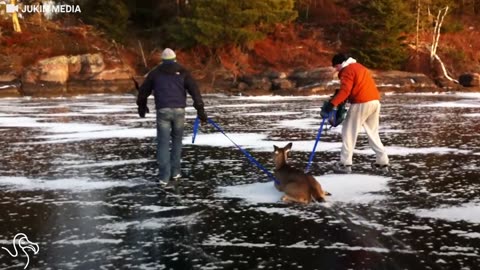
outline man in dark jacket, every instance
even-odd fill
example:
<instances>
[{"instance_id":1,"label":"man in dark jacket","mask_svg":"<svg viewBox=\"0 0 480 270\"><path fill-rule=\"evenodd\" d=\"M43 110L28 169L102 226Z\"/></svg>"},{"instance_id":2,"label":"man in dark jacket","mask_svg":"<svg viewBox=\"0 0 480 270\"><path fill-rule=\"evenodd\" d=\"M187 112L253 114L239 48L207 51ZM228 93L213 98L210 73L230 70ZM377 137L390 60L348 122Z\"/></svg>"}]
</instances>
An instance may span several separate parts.
<instances>
[{"instance_id":1,"label":"man in dark jacket","mask_svg":"<svg viewBox=\"0 0 480 270\"><path fill-rule=\"evenodd\" d=\"M181 177L181 153L185 119L186 96L187 92L193 99L193 106L197 111L197 115L203 123L207 121L207 116L204 110L204 104L197 84L188 71L176 62L176 53L167 47L162 53L162 63L150 72L143 83L140 87L137 102L139 116L143 118L148 111L147 102L148 96L153 93L156 107L157 145L157 160L159 168L159 181L161 185L166 185L170 179L176 180ZM171 152L170 149L170 139L171 141Z\"/></svg>"}]
</instances>

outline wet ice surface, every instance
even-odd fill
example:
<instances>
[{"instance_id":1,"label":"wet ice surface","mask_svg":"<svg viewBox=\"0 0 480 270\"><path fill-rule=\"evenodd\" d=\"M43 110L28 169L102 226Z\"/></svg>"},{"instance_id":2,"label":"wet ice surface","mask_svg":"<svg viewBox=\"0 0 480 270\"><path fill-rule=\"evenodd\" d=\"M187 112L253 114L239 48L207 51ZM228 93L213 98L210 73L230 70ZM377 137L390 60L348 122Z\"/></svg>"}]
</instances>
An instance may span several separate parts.
<instances>
[{"instance_id":1,"label":"wet ice surface","mask_svg":"<svg viewBox=\"0 0 480 270\"><path fill-rule=\"evenodd\" d=\"M321 184L332 194L327 203L304 206L285 204L279 201L282 194L276 191L266 175L251 164L231 142L210 126L203 126L192 146L191 138L195 110L188 108L183 164L184 177L175 192L165 192L156 185L154 113L142 120L137 117L133 96L98 95L52 99L13 98L0 100L1 159L0 164L0 246L10 248L14 235L21 232L40 245L40 253L31 256L30 268L47 269L478 269L480 262L480 94L451 94L403 95L387 94L382 103L381 136L390 156L394 172L389 177L373 175L369 168L373 156L364 134L360 134L354 158L354 175L338 175L331 172L340 152L340 128L332 129L322 136L311 170ZM207 113L235 142L249 150L254 157L271 170L273 144L281 146L293 141L292 163L301 168L305 167L320 123L318 113L325 96L299 97L229 97L212 95L205 97ZM15 269L23 267L26 257L13 258L0 249L0 269Z\"/></svg>"}]
</instances>

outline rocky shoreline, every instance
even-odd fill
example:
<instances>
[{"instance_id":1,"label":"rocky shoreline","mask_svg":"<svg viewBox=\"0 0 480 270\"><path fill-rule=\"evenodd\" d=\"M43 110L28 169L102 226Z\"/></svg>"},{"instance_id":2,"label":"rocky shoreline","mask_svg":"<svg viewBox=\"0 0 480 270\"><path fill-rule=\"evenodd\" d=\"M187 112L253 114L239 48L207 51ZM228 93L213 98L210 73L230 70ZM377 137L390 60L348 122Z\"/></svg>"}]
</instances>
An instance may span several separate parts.
<instances>
[{"instance_id":1,"label":"rocky shoreline","mask_svg":"<svg viewBox=\"0 0 480 270\"><path fill-rule=\"evenodd\" d=\"M17 96L63 96L93 93L119 93L132 91L133 84L130 78L136 74L133 68L119 60L114 64L108 63L104 60L104 56L98 52L93 54L89 54L66 56L58 56L41 60L31 66L26 67L19 75L12 71L6 72L0 75L0 97Z\"/></svg>"},{"instance_id":2,"label":"rocky shoreline","mask_svg":"<svg viewBox=\"0 0 480 270\"><path fill-rule=\"evenodd\" d=\"M114 65L107 65L101 53L69 56L58 56L42 60L32 66L25 68L21 75L15 75L12 71L0 75L0 97L10 97L31 96L38 97L61 96L68 96L84 94L111 93L135 93L132 77L141 83L143 76L136 75L134 69L120 61ZM228 77L216 80L214 84L204 81L199 81L202 93L222 93L236 95L296 95L329 94L339 87L338 75L329 67L319 67L310 70L300 69L289 72L268 71L258 74L241 76L235 79ZM406 92L449 91L480 92L479 86L465 87L458 84L443 83L443 88L424 74L396 71L372 71L380 91Z\"/></svg>"}]
</instances>

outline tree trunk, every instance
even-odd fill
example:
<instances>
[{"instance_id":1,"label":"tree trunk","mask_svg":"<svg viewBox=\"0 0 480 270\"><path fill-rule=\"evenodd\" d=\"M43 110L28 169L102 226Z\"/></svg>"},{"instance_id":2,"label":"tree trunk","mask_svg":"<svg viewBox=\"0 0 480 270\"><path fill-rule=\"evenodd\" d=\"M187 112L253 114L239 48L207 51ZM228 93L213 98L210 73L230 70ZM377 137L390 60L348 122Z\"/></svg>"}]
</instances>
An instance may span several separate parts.
<instances>
[{"instance_id":1,"label":"tree trunk","mask_svg":"<svg viewBox=\"0 0 480 270\"><path fill-rule=\"evenodd\" d=\"M434 57L439 63L442 69L443 75L444 75L447 80L448 78L448 80L458 84L459 83L458 80L454 79L448 75L448 71L447 71L445 66L443 62L437 54L435 54Z\"/></svg>"},{"instance_id":2,"label":"tree trunk","mask_svg":"<svg viewBox=\"0 0 480 270\"><path fill-rule=\"evenodd\" d=\"M441 26L449 8L447 5L444 9L439 10L435 23L432 45L430 49L430 56L431 66L434 71L434 60L437 60L439 62L442 69L443 74L445 78L453 82L458 83L458 81L454 79L449 76L444 64L436 52L438 47L440 34L441 30Z\"/></svg>"},{"instance_id":3,"label":"tree trunk","mask_svg":"<svg viewBox=\"0 0 480 270\"><path fill-rule=\"evenodd\" d=\"M419 42L420 20L420 0L417 0L417 9L416 32L416 37L415 41L416 53L418 55Z\"/></svg>"},{"instance_id":4,"label":"tree trunk","mask_svg":"<svg viewBox=\"0 0 480 270\"><path fill-rule=\"evenodd\" d=\"M439 10L435 23L433 37L432 44L430 52L430 61L433 63L436 53L438 46L441 29L441 26L446 15L449 7L447 6L446 8Z\"/></svg>"},{"instance_id":5,"label":"tree trunk","mask_svg":"<svg viewBox=\"0 0 480 270\"><path fill-rule=\"evenodd\" d=\"M142 58L145 68L149 68L148 67L145 56L144 52L143 47L140 40L138 40L138 42Z\"/></svg>"},{"instance_id":6,"label":"tree trunk","mask_svg":"<svg viewBox=\"0 0 480 270\"><path fill-rule=\"evenodd\" d=\"M18 12L16 11L14 12L13 12L12 16L13 28L15 32L22 32L21 29L20 24L18 18ZM16 0L11 0L11 4L15 6L17 5Z\"/></svg>"}]
</instances>

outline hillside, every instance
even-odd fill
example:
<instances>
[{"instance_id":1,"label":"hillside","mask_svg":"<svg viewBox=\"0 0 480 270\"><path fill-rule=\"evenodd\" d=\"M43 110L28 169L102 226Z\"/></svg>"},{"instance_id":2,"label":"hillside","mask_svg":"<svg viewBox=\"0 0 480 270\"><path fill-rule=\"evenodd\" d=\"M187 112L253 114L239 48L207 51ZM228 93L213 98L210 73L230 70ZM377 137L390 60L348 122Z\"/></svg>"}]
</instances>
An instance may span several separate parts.
<instances>
[{"instance_id":1,"label":"hillside","mask_svg":"<svg viewBox=\"0 0 480 270\"><path fill-rule=\"evenodd\" d=\"M349 51L349 44L343 40L338 29L348 23L348 11L337 6L326 6L311 10L312 20L306 23L291 25L277 25L273 33L243 49L233 46L225 46L213 52L210 48L197 47L187 50L177 50L178 60L192 71L193 75L202 83L204 91L215 91L215 89L227 89L242 76L270 72L279 72L290 73L296 70L309 70L320 67L329 67L332 54L338 51ZM61 56L67 56L101 54L104 62L102 68L108 75L100 76L127 80L131 76L140 76L159 63L161 50L151 39L139 38L134 28L121 44L108 38L104 32L73 17L69 17L54 21L43 20L33 17L22 21L23 33L14 33L9 19L0 19L1 34L0 39L0 80L4 82L20 80L26 77L26 70L37 64L40 60ZM465 73L480 73L480 42L477 38L480 32L476 25L477 19L470 15L453 18L464 27L460 30L452 31L441 35L438 53L452 78L456 78ZM446 82L438 79L442 75L438 68L430 65L428 47L431 43L432 33L425 32L420 35L420 47L417 51L412 46L408 60L403 67L404 71L423 73L441 85ZM407 43L414 44L415 37L411 36ZM119 69L122 75L110 75ZM88 79L88 76L81 76L77 74L76 78ZM125 72L125 67L132 67L131 71Z\"/></svg>"}]
</instances>

